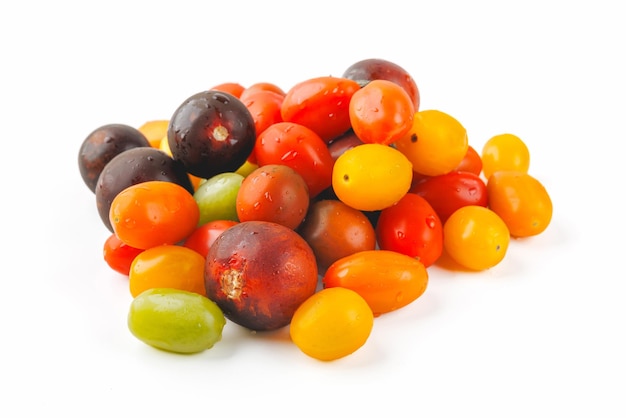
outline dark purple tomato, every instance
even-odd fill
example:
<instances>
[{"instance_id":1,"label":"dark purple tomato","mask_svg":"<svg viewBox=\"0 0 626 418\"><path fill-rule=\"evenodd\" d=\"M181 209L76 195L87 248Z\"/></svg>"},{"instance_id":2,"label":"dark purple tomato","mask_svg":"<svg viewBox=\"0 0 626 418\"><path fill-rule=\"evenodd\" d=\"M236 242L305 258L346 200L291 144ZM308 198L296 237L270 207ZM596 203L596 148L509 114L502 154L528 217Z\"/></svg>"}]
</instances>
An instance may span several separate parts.
<instances>
[{"instance_id":1,"label":"dark purple tomato","mask_svg":"<svg viewBox=\"0 0 626 418\"><path fill-rule=\"evenodd\" d=\"M344 71L343 77L356 81L363 86L369 82L378 79L391 81L401 86L408 93L412 100L415 107L415 111L419 111L420 99L420 93L415 81L409 73L403 68L397 64L383 59L372 58L360 61L353 64Z\"/></svg>"},{"instance_id":2,"label":"dark purple tomato","mask_svg":"<svg viewBox=\"0 0 626 418\"><path fill-rule=\"evenodd\" d=\"M150 144L147 138L137 128L122 124L108 124L100 127L91 132L84 140L79 150L78 159L79 170L83 180L89 189L94 193L99 176L106 164L123 151L138 147L149 147Z\"/></svg>"},{"instance_id":3,"label":"dark purple tomato","mask_svg":"<svg viewBox=\"0 0 626 418\"><path fill-rule=\"evenodd\" d=\"M104 168L98 180L95 191L97 208L104 225L113 233L113 229L109 219L109 213L112 201L121 191L132 185L148 181L156 180L173 182L183 187L193 195L194 189L189 176L182 164L174 160L167 153L152 147L137 147L123 152L114 157Z\"/></svg>"},{"instance_id":4,"label":"dark purple tomato","mask_svg":"<svg viewBox=\"0 0 626 418\"><path fill-rule=\"evenodd\" d=\"M181 162L189 173L201 178L209 178L221 173L235 171L246 161L251 154L256 140L255 122L250 112L243 102L231 94L214 90L209 90L195 94L183 102L176 110L171 118L167 133L169 146L174 160Z\"/></svg>"}]
</instances>

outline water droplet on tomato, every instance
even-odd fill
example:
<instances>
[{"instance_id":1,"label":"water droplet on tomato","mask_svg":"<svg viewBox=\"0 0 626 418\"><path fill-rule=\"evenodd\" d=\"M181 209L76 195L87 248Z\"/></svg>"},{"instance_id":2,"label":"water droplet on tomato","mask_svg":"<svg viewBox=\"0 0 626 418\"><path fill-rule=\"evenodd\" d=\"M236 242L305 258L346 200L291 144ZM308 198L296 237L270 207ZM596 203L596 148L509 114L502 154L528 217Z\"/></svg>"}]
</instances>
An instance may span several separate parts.
<instances>
[{"instance_id":1,"label":"water droplet on tomato","mask_svg":"<svg viewBox=\"0 0 626 418\"><path fill-rule=\"evenodd\" d=\"M292 160L297 157L298 154L297 151L291 150L286 153L279 159L282 161L288 161Z\"/></svg>"},{"instance_id":2,"label":"water droplet on tomato","mask_svg":"<svg viewBox=\"0 0 626 418\"><path fill-rule=\"evenodd\" d=\"M404 239L405 237L405 233L402 231L396 231L397 238L400 239Z\"/></svg>"},{"instance_id":3,"label":"water droplet on tomato","mask_svg":"<svg viewBox=\"0 0 626 418\"><path fill-rule=\"evenodd\" d=\"M435 228L436 224L436 220L434 216L427 216L425 219L426 224L430 229Z\"/></svg>"}]
</instances>

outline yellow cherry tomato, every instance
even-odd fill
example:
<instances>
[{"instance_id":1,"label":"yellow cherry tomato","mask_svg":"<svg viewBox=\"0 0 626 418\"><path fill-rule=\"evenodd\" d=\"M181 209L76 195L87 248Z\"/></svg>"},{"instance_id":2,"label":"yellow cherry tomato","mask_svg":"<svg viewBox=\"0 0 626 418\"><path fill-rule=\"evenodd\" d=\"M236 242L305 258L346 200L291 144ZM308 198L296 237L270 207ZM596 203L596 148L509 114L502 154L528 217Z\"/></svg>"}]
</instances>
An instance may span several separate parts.
<instances>
[{"instance_id":1,"label":"yellow cherry tomato","mask_svg":"<svg viewBox=\"0 0 626 418\"><path fill-rule=\"evenodd\" d=\"M327 361L335 360L352 354L364 345L368 339L373 328L374 316L368 304L363 297L353 290L341 287L333 287L318 291L303 302L293 315L289 330L291 339L302 352L315 359Z\"/></svg>"},{"instance_id":2,"label":"yellow cherry tomato","mask_svg":"<svg viewBox=\"0 0 626 418\"><path fill-rule=\"evenodd\" d=\"M537 235L543 232L551 222L553 211L553 206L551 198L543 184L537 179L527 173L512 171L497 171L490 176L487 184L488 206L504 220L512 236L520 238Z\"/></svg>"},{"instance_id":3,"label":"yellow cherry tomato","mask_svg":"<svg viewBox=\"0 0 626 418\"><path fill-rule=\"evenodd\" d=\"M460 122L447 113L437 110L423 110L415 113L412 127L407 134L395 142L395 147L407 157L413 165L413 170L421 175L433 176L445 174L456 168L464 158L467 153L469 144L466 129Z\"/></svg>"},{"instance_id":4,"label":"yellow cherry tomato","mask_svg":"<svg viewBox=\"0 0 626 418\"><path fill-rule=\"evenodd\" d=\"M374 144L363 144L347 150L337 158L333 168L332 177L332 186L335 193L342 202L358 210L369 211L381 210L392 205L401 199L410 190L413 173L411 162L398 150L390 146L372 143Z\"/></svg>"},{"instance_id":5,"label":"yellow cherry tomato","mask_svg":"<svg viewBox=\"0 0 626 418\"><path fill-rule=\"evenodd\" d=\"M448 219L444 225L444 247L450 257L462 266L471 270L480 271L493 267L500 263L506 255L510 241L510 233L504 221L493 211L485 207L470 205L456 210Z\"/></svg>"},{"instance_id":6,"label":"yellow cherry tomato","mask_svg":"<svg viewBox=\"0 0 626 418\"><path fill-rule=\"evenodd\" d=\"M483 146L481 158L483 163L482 170L487 180L495 171L510 170L519 171L524 173L528 172L530 161L530 154L527 146L522 139L515 135L508 133L492 136Z\"/></svg>"}]
</instances>

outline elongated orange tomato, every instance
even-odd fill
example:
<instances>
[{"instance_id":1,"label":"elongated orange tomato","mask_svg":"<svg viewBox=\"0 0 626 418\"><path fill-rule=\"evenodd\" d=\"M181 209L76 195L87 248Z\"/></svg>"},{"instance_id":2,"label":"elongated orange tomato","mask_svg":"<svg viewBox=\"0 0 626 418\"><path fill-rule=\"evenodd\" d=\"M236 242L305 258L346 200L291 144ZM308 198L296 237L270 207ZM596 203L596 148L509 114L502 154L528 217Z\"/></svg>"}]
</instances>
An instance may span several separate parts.
<instances>
[{"instance_id":1,"label":"elongated orange tomato","mask_svg":"<svg viewBox=\"0 0 626 418\"><path fill-rule=\"evenodd\" d=\"M428 273L423 263L412 257L394 251L384 250L368 250L355 253L337 260L327 269L323 278L323 288L342 287L357 291L367 302L375 316L402 308L419 298L426 290L428 282Z\"/></svg>"},{"instance_id":2,"label":"elongated orange tomato","mask_svg":"<svg viewBox=\"0 0 626 418\"><path fill-rule=\"evenodd\" d=\"M183 240L195 230L200 216L199 207L191 194L184 188L176 183L165 181L148 181L133 185L123 190L113 199L110 209L109 216L113 231L121 241L132 247L140 249L147 249L158 245L175 244Z\"/></svg>"}]
</instances>

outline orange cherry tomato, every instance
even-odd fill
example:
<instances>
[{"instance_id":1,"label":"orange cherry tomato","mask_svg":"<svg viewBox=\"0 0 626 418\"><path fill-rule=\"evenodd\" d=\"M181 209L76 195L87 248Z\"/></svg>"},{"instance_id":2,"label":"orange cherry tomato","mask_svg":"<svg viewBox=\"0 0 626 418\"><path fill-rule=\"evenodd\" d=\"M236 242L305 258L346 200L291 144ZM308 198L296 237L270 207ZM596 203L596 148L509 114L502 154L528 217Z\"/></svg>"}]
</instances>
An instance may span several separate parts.
<instances>
[{"instance_id":1,"label":"orange cherry tomato","mask_svg":"<svg viewBox=\"0 0 626 418\"><path fill-rule=\"evenodd\" d=\"M283 97L286 95L285 91L277 85L273 83L265 82L257 82L245 88L242 92L239 98L243 101L249 96L256 93L260 91L267 91L271 92L276 93Z\"/></svg>"},{"instance_id":2,"label":"orange cherry tomato","mask_svg":"<svg viewBox=\"0 0 626 418\"><path fill-rule=\"evenodd\" d=\"M154 288L171 288L193 292L206 296L204 281L204 272L205 258L192 249L177 245L161 245L146 250L136 256L131 265L129 273L129 287L131 295L135 297L146 290Z\"/></svg>"},{"instance_id":3,"label":"orange cherry tomato","mask_svg":"<svg viewBox=\"0 0 626 418\"><path fill-rule=\"evenodd\" d=\"M307 127L315 132L327 143L348 131L351 127L349 112L349 105L352 95L359 90L360 86L356 81L338 77L325 76L305 80L297 84L286 92L281 111L283 120L300 124Z\"/></svg>"},{"instance_id":4,"label":"orange cherry tomato","mask_svg":"<svg viewBox=\"0 0 626 418\"><path fill-rule=\"evenodd\" d=\"M386 145L393 143L407 134L413 125L413 120L415 113L415 108L411 98L403 88L394 82L380 79L372 81L353 94L349 107L349 116L352 128L361 141L368 143L376 143Z\"/></svg>"},{"instance_id":5,"label":"orange cherry tomato","mask_svg":"<svg viewBox=\"0 0 626 418\"><path fill-rule=\"evenodd\" d=\"M158 245L175 244L183 240L194 231L198 223L200 214L198 206L192 195L184 188L176 183L165 181L148 181L133 185L121 191L112 201L109 213L109 218L114 232L121 241L130 246L139 249L147 249Z\"/></svg>"},{"instance_id":6,"label":"orange cherry tomato","mask_svg":"<svg viewBox=\"0 0 626 418\"><path fill-rule=\"evenodd\" d=\"M375 316L395 310L410 304L425 292L428 281L428 273L423 263L413 257L393 251L385 250L367 250L351 254L336 261L327 269L322 279L324 288L341 287L347 288L355 291L367 301Z\"/></svg>"},{"instance_id":7,"label":"orange cherry tomato","mask_svg":"<svg viewBox=\"0 0 626 418\"><path fill-rule=\"evenodd\" d=\"M537 235L543 232L551 222L553 211L553 206L551 198L545 187L539 180L527 173L516 171L496 171L489 178L487 184L488 206L504 220L512 236L517 237L527 237Z\"/></svg>"},{"instance_id":8,"label":"orange cherry tomato","mask_svg":"<svg viewBox=\"0 0 626 418\"><path fill-rule=\"evenodd\" d=\"M239 98L245 89L244 85L234 82L226 82L214 86L208 90L214 90L223 92L231 94L236 97Z\"/></svg>"},{"instance_id":9,"label":"orange cherry tomato","mask_svg":"<svg viewBox=\"0 0 626 418\"><path fill-rule=\"evenodd\" d=\"M481 156L480 155L475 148L468 144L467 151L464 157L461 161L453 171L469 172L474 174L478 176L481 174L483 165Z\"/></svg>"}]
</instances>

